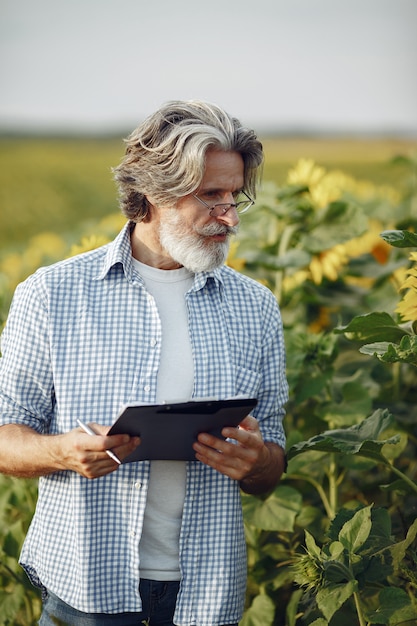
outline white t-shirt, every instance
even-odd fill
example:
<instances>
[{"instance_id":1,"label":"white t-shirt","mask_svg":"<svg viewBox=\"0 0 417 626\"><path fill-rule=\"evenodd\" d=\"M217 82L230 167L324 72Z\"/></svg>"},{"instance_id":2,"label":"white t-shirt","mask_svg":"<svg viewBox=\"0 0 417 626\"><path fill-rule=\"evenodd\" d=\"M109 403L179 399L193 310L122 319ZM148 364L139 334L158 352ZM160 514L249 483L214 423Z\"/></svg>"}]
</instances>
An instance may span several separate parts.
<instances>
[{"instance_id":1,"label":"white t-shirt","mask_svg":"<svg viewBox=\"0 0 417 626\"><path fill-rule=\"evenodd\" d=\"M192 286L194 275L184 268L176 270L161 270L141 263L133 258L135 268L140 272L148 291L155 299L162 325L162 344L157 386L157 403L190 400L193 388L193 358L188 326L188 314L184 295ZM141 578L166 581L180 579L179 560L179 538L185 494L186 472L186 463L181 461L152 461L146 508L140 547L140 572Z\"/></svg>"}]
</instances>

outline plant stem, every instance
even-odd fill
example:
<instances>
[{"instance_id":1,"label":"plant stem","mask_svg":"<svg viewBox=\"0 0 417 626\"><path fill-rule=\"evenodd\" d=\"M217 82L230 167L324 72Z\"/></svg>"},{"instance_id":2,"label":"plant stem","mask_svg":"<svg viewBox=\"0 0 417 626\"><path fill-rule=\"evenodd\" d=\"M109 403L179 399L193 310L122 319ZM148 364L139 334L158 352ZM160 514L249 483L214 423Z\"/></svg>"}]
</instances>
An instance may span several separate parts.
<instances>
[{"instance_id":1,"label":"plant stem","mask_svg":"<svg viewBox=\"0 0 417 626\"><path fill-rule=\"evenodd\" d=\"M324 490L322 486L316 480L311 477L307 475L301 474L292 474L287 476L286 475L286 479L303 480L307 481L314 486L318 493L322 501L324 507L326 511L326 513L331 521L335 516L334 511L331 506Z\"/></svg>"},{"instance_id":2,"label":"plant stem","mask_svg":"<svg viewBox=\"0 0 417 626\"><path fill-rule=\"evenodd\" d=\"M389 463L388 464L393 472L403 480L411 489L417 493L417 484L409 478L402 472L399 470L393 465Z\"/></svg>"},{"instance_id":3,"label":"plant stem","mask_svg":"<svg viewBox=\"0 0 417 626\"><path fill-rule=\"evenodd\" d=\"M356 609L358 616L360 626L366 626L366 621L363 616L362 609L360 605L360 601L359 596L357 592L353 593Z\"/></svg>"},{"instance_id":4,"label":"plant stem","mask_svg":"<svg viewBox=\"0 0 417 626\"><path fill-rule=\"evenodd\" d=\"M331 520L335 517L337 509L338 501L338 495L337 486L338 482L337 475L337 468L335 452L330 455L330 460L328 473L329 485L329 498L332 515Z\"/></svg>"},{"instance_id":5,"label":"plant stem","mask_svg":"<svg viewBox=\"0 0 417 626\"><path fill-rule=\"evenodd\" d=\"M399 400L401 391L401 366L402 366L401 362L397 362L392 364L393 372L393 394L394 400Z\"/></svg>"},{"instance_id":6,"label":"plant stem","mask_svg":"<svg viewBox=\"0 0 417 626\"><path fill-rule=\"evenodd\" d=\"M277 252L278 257L282 256L287 250L289 246L292 235L296 231L299 226L297 224L293 224L285 227L282 233ZM284 270L280 270L276 272L276 273L274 294L278 302L281 303L282 289L282 283L284 274Z\"/></svg>"}]
</instances>

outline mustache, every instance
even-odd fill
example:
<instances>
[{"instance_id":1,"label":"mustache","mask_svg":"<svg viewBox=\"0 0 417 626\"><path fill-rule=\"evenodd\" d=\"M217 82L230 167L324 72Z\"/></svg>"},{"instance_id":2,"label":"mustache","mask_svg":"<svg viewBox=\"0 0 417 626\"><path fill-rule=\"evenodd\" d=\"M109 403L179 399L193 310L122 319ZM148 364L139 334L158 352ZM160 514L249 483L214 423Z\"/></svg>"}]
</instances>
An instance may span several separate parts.
<instances>
[{"instance_id":1,"label":"mustache","mask_svg":"<svg viewBox=\"0 0 417 626\"><path fill-rule=\"evenodd\" d=\"M230 226L214 223L212 224L208 224L202 227L196 228L196 232L200 235L205 236L209 236L207 237L218 235L237 235L239 228L238 226Z\"/></svg>"}]
</instances>

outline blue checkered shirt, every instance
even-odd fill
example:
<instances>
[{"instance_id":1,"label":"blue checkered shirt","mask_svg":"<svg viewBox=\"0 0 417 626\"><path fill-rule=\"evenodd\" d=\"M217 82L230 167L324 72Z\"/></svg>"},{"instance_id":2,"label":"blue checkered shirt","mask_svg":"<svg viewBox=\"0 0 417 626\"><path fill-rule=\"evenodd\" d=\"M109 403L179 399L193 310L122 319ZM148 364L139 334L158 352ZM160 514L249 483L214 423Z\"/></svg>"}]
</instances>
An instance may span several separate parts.
<instances>
[{"instance_id":1,"label":"blue checkered shirt","mask_svg":"<svg viewBox=\"0 0 417 626\"><path fill-rule=\"evenodd\" d=\"M155 403L161 343L161 325L155 303L132 264L129 223L111 244L37 271L17 288L3 336L0 366L0 423L25 424L40 433L64 433L77 426L76 418L111 425L123 404L132 401ZM126 464L110 475L91 481L71 471L59 471L39 479L38 505L21 553L21 563L34 584L48 589L78 611L113 613L141 611L138 583L140 576L139 548L150 470L149 461ZM285 446L282 422L287 393L283 336L279 309L269 289L225 266L214 271L196 274L192 287L186 295L195 375L193 396L224 398L241 394L259 399L254 412L265 440ZM207 626L240 621L243 609L246 581L246 554L239 484L198 461L187 462L186 492L180 539L181 583L174 620L177 624Z\"/></svg>"}]
</instances>

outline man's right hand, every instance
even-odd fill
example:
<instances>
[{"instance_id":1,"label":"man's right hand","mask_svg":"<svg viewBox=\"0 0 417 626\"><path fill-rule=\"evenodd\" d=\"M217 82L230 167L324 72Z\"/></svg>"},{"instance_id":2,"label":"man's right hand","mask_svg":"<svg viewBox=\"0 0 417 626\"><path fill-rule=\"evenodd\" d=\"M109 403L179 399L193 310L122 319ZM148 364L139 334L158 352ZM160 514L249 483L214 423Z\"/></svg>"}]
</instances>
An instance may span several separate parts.
<instances>
[{"instance_id":1,"label":"man's right hand","mask_svg":"<svg viewBox=\"0 0 417 626\"><path fill-rule=\"evenodd\" d=\"M0 427L0 472L13 476L32 478L50 474L57 471L68 470L74 471L87 478L93 479L110 473L117 470L119 466L105 451L112 449L121 461L132 452L140 443L140 438L123 434L107 436L109 427L96 424L91 425L99 434L95 436L88 435L79 427L63 434L53 435L40 434L28 426L17 424L7 424Z\"/></svg>"},{"instance_id":2,"label":"man's right hand","mask_svg":"<svg viewBox=\"0 0 417 626\"><path fill-rule=\"evenodd\" d=\"M106 450L112 450L121 461L130 454L140 443L140 437L132 437L127 434L122 434L107 436L109 427L93 423L91 425L97 435L92 436L85 433L80 427L67 434L74 437L72 447L75 453L68 458L68 463L73 465L72 469L85 477L93 479L110 473L118 469L119 464L115 461L107 454Z\"/></svg>"}]
</instances>

